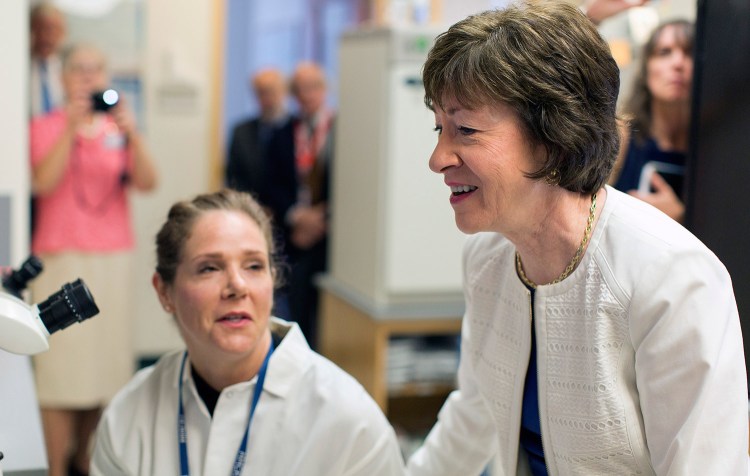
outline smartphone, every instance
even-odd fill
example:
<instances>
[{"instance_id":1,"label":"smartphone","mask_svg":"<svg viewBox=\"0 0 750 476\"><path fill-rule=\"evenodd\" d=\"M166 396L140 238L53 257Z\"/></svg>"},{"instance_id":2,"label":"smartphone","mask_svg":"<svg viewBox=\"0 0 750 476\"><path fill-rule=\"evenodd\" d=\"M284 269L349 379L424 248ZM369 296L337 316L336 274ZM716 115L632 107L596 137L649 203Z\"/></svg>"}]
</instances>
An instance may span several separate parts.
<instances>
[{"instance_id":1,"label":"smartphone","mask_svg":"<svg viewBox=\"0 0 750 476\"><path fill-rule=\"evenodd\" d=\"M117 91L113 89L106 89L108 90L94 92L92 95L93 108L95 112L96 111L107 112L119 102L119 95Z\"/></svg>"},{"instance_id":2,"label":"smartphone","mask_svg":"<svg viewBox=\"0 0 750 476\"><path fill-rule=\"evenodd\" d=\"M651 179L654 173L658 173L672 188L678 197L682 197L682 189L685 167L679 165L662 162L650 161L644 165L640 175L638 191L642 193L652 193L655 191L651 186Z\"/></svg>"}]
</instances>

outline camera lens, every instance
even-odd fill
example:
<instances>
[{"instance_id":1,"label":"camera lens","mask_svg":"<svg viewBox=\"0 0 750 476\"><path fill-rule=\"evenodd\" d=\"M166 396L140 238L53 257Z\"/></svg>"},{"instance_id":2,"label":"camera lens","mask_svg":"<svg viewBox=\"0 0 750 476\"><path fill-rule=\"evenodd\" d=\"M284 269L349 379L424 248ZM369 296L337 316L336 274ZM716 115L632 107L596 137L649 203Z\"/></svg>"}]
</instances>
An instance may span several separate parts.
<instances>
[{"instance_id":1,"label":"camera lens","mask_svg":"<svg viewBox=\"0 0 750 476\"><path fill-rule=\"evenodd\" d=\"M116 105L119 100L119 94L113 89L107 89L102 94L102 98L105 103L110 106Z\"/></svg>"},{"instance_id":2,"label":"camera lens","mask_svg":"<svg viewBox=\"0 0 750 476\"><path fill-rule=\"evenodd\" d=\"M40 318L50 334L67 327L76 322L81 322L99 313L99 311L89 290L85 284L81 279L77 279L75 282L64 284L60 290L38 305Z\"/></svg>"},{"instance_id":3,"label":"camera lens","mask_svg":"<svg viewBox=\"0 0 750 476\"><path fill-rule=\"evenodd\" d=\"M43 268L42 262L35 256L31 254L27 259L17 270L13 270L9 275L4 278L2 283L4 288L10 293L18 297L20 297L22 291L26 288L29 281L39 275Z\"/></svg>"},{"instance_id":4,"label":"camera lens","mask_svg":"<svg viewBox=\"0 0 750 476\"><path fill-rule=\"evenodd\" d=\"M108 89L103 91L99 91L92 93L93 109L96 111L107 112L119 102L119 95L117 91L113 89Z\"/></svg>"}]
</instances>

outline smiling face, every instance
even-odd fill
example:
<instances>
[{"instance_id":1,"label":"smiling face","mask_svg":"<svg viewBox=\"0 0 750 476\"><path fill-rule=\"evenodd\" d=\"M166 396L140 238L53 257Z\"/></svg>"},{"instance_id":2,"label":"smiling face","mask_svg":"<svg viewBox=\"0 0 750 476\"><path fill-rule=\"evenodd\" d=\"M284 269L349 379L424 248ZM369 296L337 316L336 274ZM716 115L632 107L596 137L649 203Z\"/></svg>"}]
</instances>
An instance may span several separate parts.
<instances>
[{"instance_id":1,"label":"smiling face","mask_svg":"<svg viewBox=\"0 0 750 476\"><path fill-rule=\"evenodd\" d=\"M162 305L174 315L193 362L199 361L208 365L250 358L256 354L265 352L264 338L268 333L269 319L273 302L274 281L269 260L267 241L255 221L246 214L238 211L212 210L204 213L193 223L191 233L184 245L172 284L165 283L157 272L154 276L154 285Z\"/></svg>"},{"instance_id":2,"label":"smiling face","mask_svg":"<svg viewBox=\"0 0 750 476\"><path fill-rule=\"evenodd\" d=\"M520 118L510 106L502 105L494 107L486 106L471 110L462 107L454 101L445 101L443 109L435 105L436 129L439 133L438 143L429 161L431 171L444 174L444 181L451 189L450 201L455 213L456 224L461 231L469 234L483 231L512 232L522 228L527 220L528 205L539 187L546 186L543 182L527 178L524 174L536 171L544 160L544 149L540 146L533 146L526 137Z\"/></svg>"},{"instance_id":3,"label":"smiling face","mask_svg":"<svg viewBox=\"0 0 750 476\"><path fill-rule=\"evenodd\" d=\"M657 38L652 52L646 64L647 68L647 85L654 101L669 103L679 101L686 101L690 99L693 64L692 52L686 49L685 39L676 26L672 25L664 28Z\"/></svg>"}]
</instances>

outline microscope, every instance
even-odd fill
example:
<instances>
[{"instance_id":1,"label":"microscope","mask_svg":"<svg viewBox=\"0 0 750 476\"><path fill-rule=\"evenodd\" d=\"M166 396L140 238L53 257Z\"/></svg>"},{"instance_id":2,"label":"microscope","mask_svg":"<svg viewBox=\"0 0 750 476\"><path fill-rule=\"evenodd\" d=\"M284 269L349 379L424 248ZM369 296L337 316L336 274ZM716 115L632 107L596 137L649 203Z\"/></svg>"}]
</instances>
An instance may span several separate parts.
<instances>
[{"instance_id":1,"label":"microscope","mask_svg":"<svg viewBox=\"0 0 750 476\"><path fill-rule=\"evenodd\" d=\"M36 277L43 269L41 261L32 254L17 270L12 270L3 276L0 292L0 350L24 356L40 353L49 349L48 339L51 334L66 328L74 323L84 321L100 312L88 288L81 279L65 284L56 292L39 304L31 305L22 300L22 293L30 280ZM30 366L14 374L12 368L6 370L11 377L10 382L2 382L11 387L28 387L28 392L33 398L34 392L30 376ZM2 465L3 453L0 451L0 476L3 475ZM24 405L33 407L27 400ZM11 408L10 412L19 411ZM15 379L14 377L29 377ZM9 402L3 402L4 406Z\"/></svg>"},{"instance_id":2,"label":"microscope","mask_svg":"<svg viewBox=\"0 0 750 476\"><path fill-rule=\"evenodd\" d=\"M31 355L49 350L48 339L51 334L96 315L99 311L89 290L81 279L63 285L61 289L37 305L29 305L21 299L21 293L26 287L27 283L42 271L42 263L34 256L30 256L19 269L11 271L2 281L5 293L0 293L0 349L23 355Z\"/></svg>"}]
</instances>

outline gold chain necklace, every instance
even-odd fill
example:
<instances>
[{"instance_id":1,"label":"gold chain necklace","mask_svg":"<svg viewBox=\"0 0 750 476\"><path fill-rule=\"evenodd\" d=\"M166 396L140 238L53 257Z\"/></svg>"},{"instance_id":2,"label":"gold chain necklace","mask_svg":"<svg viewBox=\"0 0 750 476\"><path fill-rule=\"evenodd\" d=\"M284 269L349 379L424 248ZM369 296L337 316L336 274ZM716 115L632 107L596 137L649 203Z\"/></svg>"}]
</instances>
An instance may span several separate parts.
<instances>
[{"instance_id":1,"label":"gold chain necklace","mask_svg":"<svg viewBox=\"0 0 750 476\"><path fill-rule=\"evenodd\" d=\"M549 283L548 285L559 283L569 276L579 263L590 237L595 216L596 204L596 192L592 196L592 203L589 211L589 215L583 238L574 256L561 275ZM529 279L526 275L523 268L520 255L516 251L516 266L518 275L525 284L532 289L536 289L538 285Z\"/></svg>"}]
</instances>

